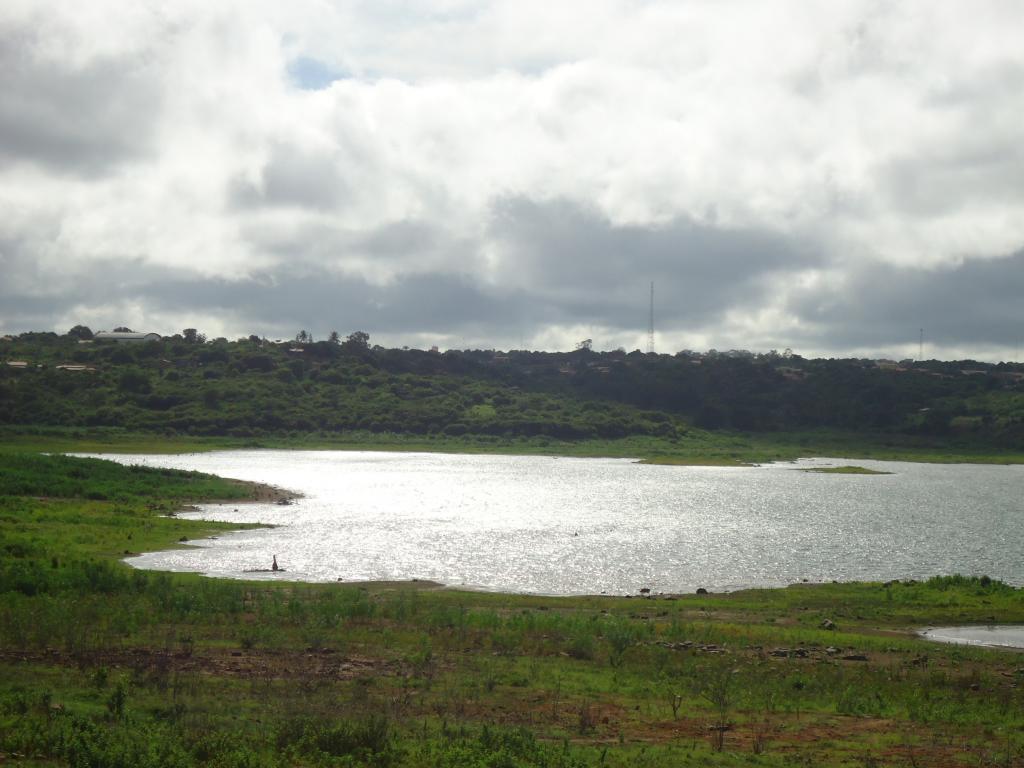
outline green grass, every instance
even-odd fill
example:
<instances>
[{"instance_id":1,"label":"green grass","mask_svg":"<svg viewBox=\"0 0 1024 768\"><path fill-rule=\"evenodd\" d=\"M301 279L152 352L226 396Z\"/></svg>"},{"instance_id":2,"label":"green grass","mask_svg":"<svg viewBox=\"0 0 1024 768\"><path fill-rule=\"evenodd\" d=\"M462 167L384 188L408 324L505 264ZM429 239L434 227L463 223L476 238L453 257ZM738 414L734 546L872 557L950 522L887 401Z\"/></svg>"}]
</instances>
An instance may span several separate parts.
<instances>
[{"instance_id":1,"label":"green grass","mask_svg":"<svg viewBox=\"0 0 1024 768\"><path fill-rule=\"evenodd\" d=\"M1012 765L1024 758L1024 665L1015 653L929 644L912 633L927 624L1024 622L1024 592L988 578L944 576L917 583L805 584L784 589L648 598L558 598L388 586L246 582L132 570L118 561L125 551L165 547L227 527L164 516L177 505L204 496L245 495L244 487L202 475L130 468L101 461L25 455L0 452L0 753L25 755L24 764L118 766L719 766Z\"/></svg>"},{"instance_id":2,"label":"green grass","mask_svg":"<svg viewBox=\"0 0 1024 768\"><path fill-rule=\"evenodd\" d=\"M174 501L217 498L222 499L242 499L247 497L247 489L237 483L198 472L120 465L104 460L63 456L9 453L2 456L3 473L0 477L0 496L29 496L117 501L129 501L141 498Z\"/></svg>"}]
</instances>

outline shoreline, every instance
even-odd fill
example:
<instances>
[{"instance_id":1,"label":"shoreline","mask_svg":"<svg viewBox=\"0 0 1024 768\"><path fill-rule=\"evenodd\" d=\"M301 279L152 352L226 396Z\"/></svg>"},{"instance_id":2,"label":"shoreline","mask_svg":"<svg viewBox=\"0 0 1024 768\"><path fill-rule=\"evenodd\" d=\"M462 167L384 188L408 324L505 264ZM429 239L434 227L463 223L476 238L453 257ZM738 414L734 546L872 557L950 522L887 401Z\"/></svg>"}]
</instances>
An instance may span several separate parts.
<instances>
[{"instance_id":1,"label":"shoreline","mask_svg":"<svg viewBox=\"0 0 1024 768\"><path fill-rule=\"evenodd\" d=\"M293 501L304 497L303 493L262 482L241 480L233 478L223 478L232 484L241 487L250 489L253 495L251 499L247 499L242 503L272 503L284 506L290 505ZM230 499L211 499L201 502L207 504L226 504L235 502Z\"/></svg>"},{"instance_id":2,"label":"shoreline","mask_svg":"<svg viewBox=\"0 0 1024 768\"><path fill-rule=\"evenodd\" d=\"M220 478L235 487L249 489L252 493L251 498L207 498L187 501L163 516L198 523L217 522L213 521L178 517L183 513L200 513L200 505L216 505L220 506L270 503L285 506L291 505L295 499L303 498L304 494L277 486L261 482L240 480L233 478ZM264 528L268 529L278 527L272 524L223 521L226 526L238 526L218 530L213 534L181 539L165 548L147 551L135 552L125 550L117 561L135 570L168 573L197 573L193 571L178 571L159 569L139 568L132 563L132 559L151 554L199 547L193 542L218 540L220 535ZM203 578L208 575L199 573Z\"/></svg>"},{"instance_id":3,"label":"shoreline","mask_svg":"<svg viewBox=\"0 0 1024 768\"><path fill-rule=\"evenodd\" d=\"M276 437L240 438L221 436L160 436L138 432L84 432L73 434L60 431L24 432L13 426L0 431L0 450L60 453L130 453L144 455L176 454L230 450L278 450L415 452L453 454L541 456L585 458L625 458L658 465L703 466L740 466L827 456L853 461L868 460L942 464L1024 465L1024 451L952 441L922 440L912 435L866 434L836 432L738 433L708 433L708 438L680 438L673 440L647 436L566 441L552 438L505 439L482 436L459 438L434 438L417 435L356 433L326 436Z\"/></svg>"}]
</instances>

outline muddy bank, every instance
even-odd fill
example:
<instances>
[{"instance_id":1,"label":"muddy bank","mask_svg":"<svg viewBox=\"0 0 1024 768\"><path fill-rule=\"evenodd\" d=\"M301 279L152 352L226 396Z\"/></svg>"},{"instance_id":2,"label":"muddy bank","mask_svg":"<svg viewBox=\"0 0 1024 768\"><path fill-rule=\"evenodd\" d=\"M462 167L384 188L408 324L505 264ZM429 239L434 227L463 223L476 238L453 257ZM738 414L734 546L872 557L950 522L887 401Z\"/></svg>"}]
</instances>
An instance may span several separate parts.
<instances>
[{"instance_id":1,"label":"muddy bank","mask_svg":"<svg viewBox=\"0 0 1024 768\"><path fill-rule=\"evenodd\" d=\"M250 500L256 502L285 504L302 497L302 494L297 492L264 483L244 481L234 481L241 487L249 489L251 495Z\"/></svg>"}]
</instances>

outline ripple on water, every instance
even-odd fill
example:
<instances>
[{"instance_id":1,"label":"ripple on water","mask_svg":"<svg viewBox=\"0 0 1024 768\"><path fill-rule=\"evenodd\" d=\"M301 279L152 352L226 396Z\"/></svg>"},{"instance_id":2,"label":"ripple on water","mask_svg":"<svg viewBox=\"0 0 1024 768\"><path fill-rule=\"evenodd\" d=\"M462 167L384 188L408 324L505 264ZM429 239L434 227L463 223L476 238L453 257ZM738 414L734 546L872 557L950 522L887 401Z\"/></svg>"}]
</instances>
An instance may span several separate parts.
<instances>
[{"instance_id":1,"label":"ripple on water","mask_svg":"<svg viewBox=\"0 0 1024 768\"><path fill-rule=\"evenodd\" d=\"M550 594L693 592L698 586L717 591L749 586L772 587L803 581L921 579L940 574L988 575L1016 585L1024 584L1024 528L1021 524L1024 466L933 465L868 461L858 463L888 475L814 474L792 469L850 462L824 459L752 468L641 465L627 459L590 459L519 456L310 451L247 450L172 456L106 456L118 461L204 471L238 479L262 481L304 494L289 507L269 504L206 506L195 516L239 522L264 522L280 527L224 535L191 548L133 557L133 566L241 578L246 570L269 567L274 554L291 579L307 581L428 579L454 586Z\"/></svg>"}]
</instances>

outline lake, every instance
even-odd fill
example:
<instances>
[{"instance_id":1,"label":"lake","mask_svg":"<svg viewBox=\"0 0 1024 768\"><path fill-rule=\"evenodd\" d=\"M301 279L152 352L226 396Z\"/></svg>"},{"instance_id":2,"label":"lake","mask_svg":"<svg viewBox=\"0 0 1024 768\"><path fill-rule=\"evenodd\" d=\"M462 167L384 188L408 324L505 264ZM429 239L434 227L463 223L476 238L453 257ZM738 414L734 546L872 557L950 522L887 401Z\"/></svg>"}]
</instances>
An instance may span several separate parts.
<instances>
[{"instance_id":1,"label":"lake","mask_svg":"<svg viewBox=\"0 0 1024 768\"><path fill-rule=\"evenodd\" d=\"M635 594L643 587L659 593L779 586L801 581L919 579L938 574L989 575L1015 585L1024 585L1024 466L945 465L858 461L857 465L893 473L886 475L820 474L798 469L852 463L846 460L819 459L749 468L654 466L623 459L591 459L521 456L362 452L246 450L168 456L104 455L123 463L199 470L238 479L266 482L305 494L292 505L254 504L207 505L187 516L281 526L228 534L187 549L145 554L129 560L134 567L206 573L212 576L274 578L271 574L245 574L248 569L268 568L274 554L290 578L309 581L422 579L479 589L549 594Z\"/></svg>"}]
</instances>

